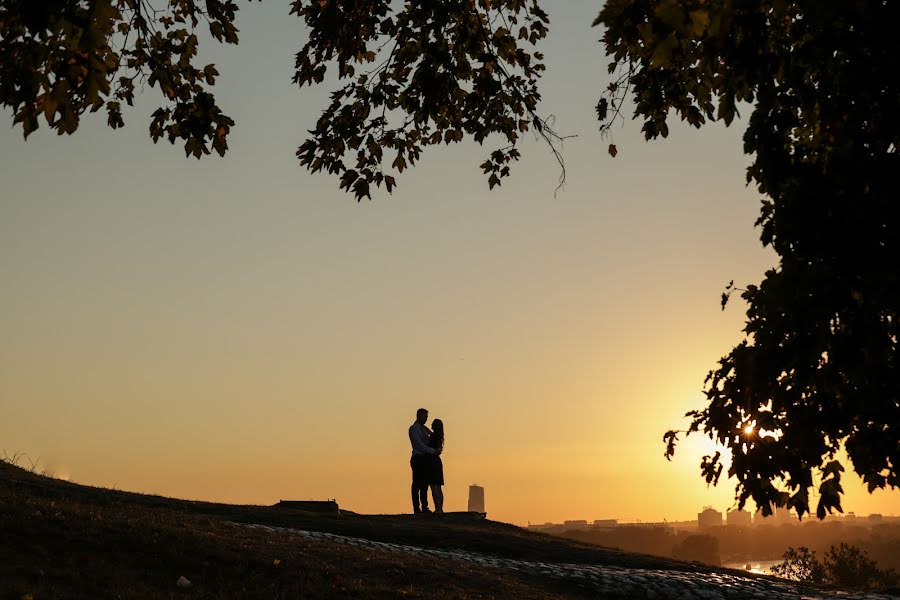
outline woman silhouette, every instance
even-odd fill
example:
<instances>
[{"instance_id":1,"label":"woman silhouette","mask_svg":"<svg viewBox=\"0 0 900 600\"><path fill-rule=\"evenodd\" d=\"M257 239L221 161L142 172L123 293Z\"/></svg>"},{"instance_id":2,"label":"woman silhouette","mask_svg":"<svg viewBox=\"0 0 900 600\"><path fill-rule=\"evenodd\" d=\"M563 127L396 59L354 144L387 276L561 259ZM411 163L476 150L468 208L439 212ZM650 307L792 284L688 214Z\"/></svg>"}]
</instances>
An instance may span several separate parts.
<instances>
[{"instance_id":1,"label":"woman silhouette","mask_svg":"<svg viewBox=\"0 0 900 600\"><path fill-rule=\"evenodd\" d=\"M429 461L428 478L428 482L431 488L435 509L435 513L443 513L443 503L444 499L441 487L444 483L443 467L442 462L441 455L444 445L444 428L442 420L438 419L434 419L432 423L432 433L429 439L429 446L435 450L435 453L427 455Z\"/></svg>"}]
</instances>

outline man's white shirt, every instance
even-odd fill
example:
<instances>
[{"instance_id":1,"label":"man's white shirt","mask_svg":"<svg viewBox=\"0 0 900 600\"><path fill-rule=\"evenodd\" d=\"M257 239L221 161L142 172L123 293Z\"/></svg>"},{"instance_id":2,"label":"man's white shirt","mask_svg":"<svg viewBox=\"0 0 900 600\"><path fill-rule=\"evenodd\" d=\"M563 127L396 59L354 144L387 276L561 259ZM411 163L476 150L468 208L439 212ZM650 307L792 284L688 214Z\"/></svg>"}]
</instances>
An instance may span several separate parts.
<instances>
[{"instance_id":1,"label":"man's white shirt","mask_svg":"<svg viewBox=\"0 0 900 600\"><path fill-rule=\"evenodd\" d=\"M416 421L409 427L409 436L412 447L412 455L433 454L436 451L427 444L431 434L430 430L425 426Z\"/></svg>"}]
</instances>

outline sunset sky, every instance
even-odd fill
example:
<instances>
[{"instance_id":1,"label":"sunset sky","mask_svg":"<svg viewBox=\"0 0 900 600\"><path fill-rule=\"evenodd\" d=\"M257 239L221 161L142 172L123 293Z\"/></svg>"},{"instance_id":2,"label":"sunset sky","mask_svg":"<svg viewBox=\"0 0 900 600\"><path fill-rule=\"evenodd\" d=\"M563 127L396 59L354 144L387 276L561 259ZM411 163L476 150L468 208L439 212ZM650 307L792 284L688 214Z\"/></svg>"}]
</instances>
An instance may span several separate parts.
<instances>
[{"instance_id":1,"label":"sunset sky","mask_svg":"<svg viewBox=\"0 0 900 600\"><path fill-rule=\"evenodd\" d=\"M0 140L0 452L27 454L44 468L78 482L190 499L269 504L282 499L336 499L343 508L370 513L410 512L407 429L421 405L446 422L446 510L464 510L469 483L483 484L490 518L518 523L607 518L654 520L693 519L705 504L724 510L732 505L733 482L709 490L699 475L699 458L709 446L700 439L683 444L672 463L663 459L663 432L685 426L684 412L701 406L703 377L741 337L745 307L737 300L721 312L718 298L728 282L756 283L777 258L758 242L759 194L746 186L741 124L697 130L672 124L669 139L645 143L638 122L626 121L606 140L598 134L593 107L608 82L599 30L588 27L601 5L581 0L544 1L551 18L541 110L565 136L566 186L554 195L560 170L546 147L529 138L510 178L492 192L478 166L498 145L460 144L426 152L419 166L400 175L396 192L358 203L327 175L309 175L293 155L324 106L330 87L299 90L291 84L293 57L306 36L301 20L288 16L288 2L240 3L241 46L200 50L222 72L216 88L220 106L237 121L226 158L186 159L180 146L152 143L146 131L159 91L147 89L119 132L108 129L102 112L86 117L75 136L59 137L45 127L25 142L7 110ZM844 510L900 514L900 491L867 494L858 479L847 477ZM605 152L610 140L619 146L616 159Z\"/></svg>"}]
</instances>

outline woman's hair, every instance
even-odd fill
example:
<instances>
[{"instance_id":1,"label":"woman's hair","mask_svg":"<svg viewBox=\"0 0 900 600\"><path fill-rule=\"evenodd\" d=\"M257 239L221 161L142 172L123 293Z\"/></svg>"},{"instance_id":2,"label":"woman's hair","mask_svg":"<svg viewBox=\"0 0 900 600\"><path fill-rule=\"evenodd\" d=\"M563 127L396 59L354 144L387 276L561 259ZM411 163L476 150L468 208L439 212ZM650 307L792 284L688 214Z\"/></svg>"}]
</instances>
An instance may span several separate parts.
<instances>
[{"instance_id":1,"label":"woman's hair","mask_svg":"<svg viewBox=\"0 0 900 600\"><path fill-rule=\"evenodd\" d=\"M432 434L429 441L431 447L437 450L443 449L444 443L444 428L442 420L438 419L434 419L432 423Z\"/></svg>"}]
</instances>

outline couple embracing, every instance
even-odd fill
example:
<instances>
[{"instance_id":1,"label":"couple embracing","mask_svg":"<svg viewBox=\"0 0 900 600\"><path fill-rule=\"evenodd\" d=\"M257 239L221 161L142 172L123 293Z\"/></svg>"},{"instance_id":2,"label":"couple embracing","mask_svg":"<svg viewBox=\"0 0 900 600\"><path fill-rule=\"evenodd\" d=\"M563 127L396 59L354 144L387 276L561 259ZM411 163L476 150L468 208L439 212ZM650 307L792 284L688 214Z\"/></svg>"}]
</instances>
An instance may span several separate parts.
<instances>
[{"instance_id":1,"label":"couple embracing","mask_svg":"<svg viewBox=\"0 0 900 600\"><path fill-rule=\"evenodd\" d=\"M428 502L428 488L431 488L436 513L443 513L443 493L441 487L444 483L442 460L440 456L444 445L444 433L443 422L439 419L433 419L431 430L426 425L428 418L428 411L421 407L416 414L416 419L409 429L409 436L412 447L412 455L410 463L412 470L412 500L414 513L430 513Z\"/></svg>"}]
</instances>

